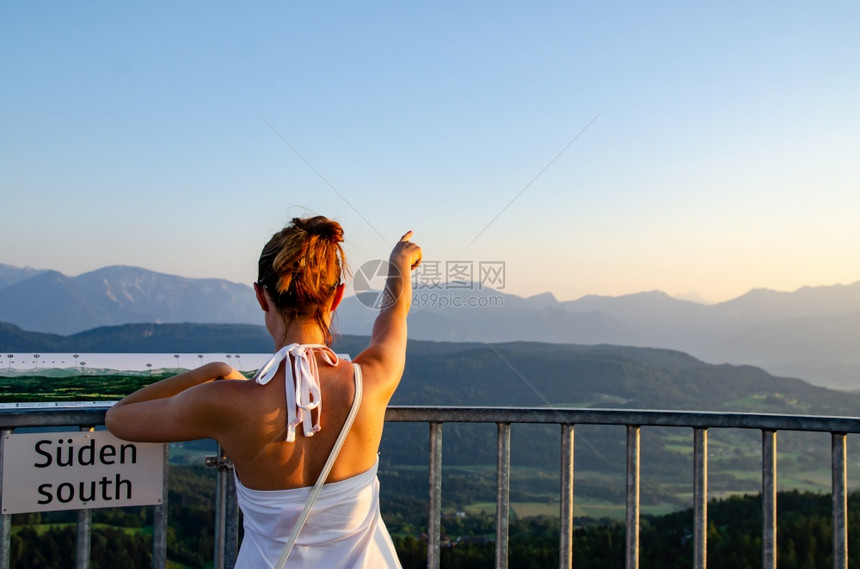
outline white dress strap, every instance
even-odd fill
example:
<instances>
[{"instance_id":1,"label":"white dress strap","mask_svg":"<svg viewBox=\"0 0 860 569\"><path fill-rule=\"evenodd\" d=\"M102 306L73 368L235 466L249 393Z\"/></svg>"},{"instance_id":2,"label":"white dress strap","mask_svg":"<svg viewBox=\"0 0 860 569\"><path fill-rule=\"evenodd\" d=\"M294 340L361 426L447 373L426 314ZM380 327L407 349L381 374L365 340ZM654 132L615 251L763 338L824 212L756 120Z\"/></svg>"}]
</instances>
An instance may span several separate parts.
<instances>
[{"instance_id":1,"label":"white dress strap","mask_svg":"<svg viewBox=\"0 0 860 569\"><path fill-rule=\"evenodd\" d=\"M311 509L319 494L344 443L357 414L363 395L363 382L360 365L353 363L355 390L354 400L337 440L324 466L290 535L279 559L274 566L275 569L284 569L285 564L306 521Z\"/></svg>"},{"instance_id":2,"label":"white dress strap","mask_svg":"<svg viewBox=\"0 0 860 569\"><path fill-rule=\"evenodd\" d=\"M324 362L333 366L338 365L338 357L328 346L321 344L304 344L292 343L278 350L260 369L254 379L258 384L265 385L276 375L282 361L290 361L293 365L284 367L286 402L288 416L286 442L295 441L295 431L298 424L303 424L303 432L306 437L310 437L321 429L320 419L322 408L322 402L317 361L314 352L320 353ZM292 382L286 372L286 367L291 367Z\"/></svg>"}]
</instances>

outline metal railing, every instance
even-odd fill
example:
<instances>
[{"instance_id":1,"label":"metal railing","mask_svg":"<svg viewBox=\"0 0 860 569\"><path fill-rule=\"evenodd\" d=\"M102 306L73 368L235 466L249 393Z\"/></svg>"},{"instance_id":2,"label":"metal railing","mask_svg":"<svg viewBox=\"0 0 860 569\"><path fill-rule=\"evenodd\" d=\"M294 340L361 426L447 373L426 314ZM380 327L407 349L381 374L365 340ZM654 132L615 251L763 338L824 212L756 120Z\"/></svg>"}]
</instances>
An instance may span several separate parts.
<instances>
[{"instance_id":1,"label":"metal railing","mask_svg":"<svg viewBox=\"0 0 860 569\"><path fill-rule=\"evenodd\" d=\"M777 431L827 432L831 434L833 545L833 565L835 569L848 569L846 434L860 432L860 418L672 411L526 408L398 407L387 409L386 421L428 423L430 430L428 540L428 568L438 569L440 565L442 476L442 427L444 423L496 423L498 430L495 566L501 569L508 567L508 516L510 501L510 429L512 424L558 424L561 429L560 450L561 454L560 543L559 568L566 569L573 567L574 457L575 425L614 425L627 427L626 501L626 569L637 569L639 564L640 430L643 426L691 428L693 433L694 568L705 569L707 562L708 484L708 428L754 429L762 432L762 565L764 569L775 569L777 565ZM211 465L219 467L219 482L216 497L216 568L231 567L235 559L237 514L228 463L224 457L215 457ZM0 429L5 433L20 427L71 426L86 428L103 424L107 406L82 409L0 410ZM89 513L81 513L79 519L77 567L86 567L89 548ZM0 528L0 569L9 568L10 516L4 514ZM166 567L166 543L155 537L153 567ZM166 535L166 489L165 500L156 510L154 533Z\"/></svg>"}]
</instances>

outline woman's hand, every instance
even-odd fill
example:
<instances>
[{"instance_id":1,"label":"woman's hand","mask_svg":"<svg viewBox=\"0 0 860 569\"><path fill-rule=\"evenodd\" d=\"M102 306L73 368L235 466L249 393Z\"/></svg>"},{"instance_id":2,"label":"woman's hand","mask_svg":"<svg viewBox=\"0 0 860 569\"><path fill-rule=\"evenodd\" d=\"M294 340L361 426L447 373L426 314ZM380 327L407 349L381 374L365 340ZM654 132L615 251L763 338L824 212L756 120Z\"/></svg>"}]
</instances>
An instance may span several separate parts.
<instances>
[{"instance_id":1,"label":"woman's hand","mask_svg":"<svg viewBox=\"0 0 860 569\"><path fill-rule=\"evenodd\" d=\"M243 380L247 379L243 374L225 362L215 362L206 365L212 366L210 368L210 372L215 380Z\"/></svg>"},{"instance_id":2,"label":"woman's hand","mask_svg":"<svg viewBox=\"0 0 860 569\"><path fill-rule=\"evenodd\" d=\"M421 247L409 240L414 232L409 231L402 236L400 240L393 249L390 256L389 261L400 269L407 266L409 270L413 270L420 265L422 258L422 254Z\"/></svg>"}]
</instances>

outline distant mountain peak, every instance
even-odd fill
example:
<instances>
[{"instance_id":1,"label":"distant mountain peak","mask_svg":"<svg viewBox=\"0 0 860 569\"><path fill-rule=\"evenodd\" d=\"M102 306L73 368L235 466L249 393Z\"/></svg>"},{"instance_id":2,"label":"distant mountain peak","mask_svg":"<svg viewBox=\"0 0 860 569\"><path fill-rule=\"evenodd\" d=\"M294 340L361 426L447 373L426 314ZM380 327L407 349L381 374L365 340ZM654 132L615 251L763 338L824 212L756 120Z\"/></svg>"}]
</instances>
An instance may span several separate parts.
<instances>
[{"instance_id":1,"label":"distant mountain peak","mask_svg":"<svg viewBox=\"0 0 860 569\"><path fill-rule=\"evenodd\" d=\"M531 306L538 308L544 308L559 305L558 301L552 292L544 292L525 298L525 301Z\"/></svg>"},{"instance_id":2,"label":"distant mountain peak","mask_svg":"<svg viewBox=\"0 0 860 569\"><path fill-rule=\"evenodd\" d=\"M658 300L665 300L683 302L662 291L653 288L653 290L637 292L614 296L608 295L600 295L594 294L586 295L576 300L567 302L573 303L584 302L614 302L618 301L639 300L651 301Z\"/></svg>"},{"instance_id":3,"label":"distant mountain peak","mask_svg":"<svg viewBox=\"0 0 860 569\"><path fill-rule=\"evenodd\" d=\"M82 279L107 277L118 278L133 276L133 277L142 276L164 277L174 279L187 279L184 277L163 273L140 267L121 265L110 265L81 274L76 277Z\"/></svg>"},{"instance_id":4,"label":"distant mountain peak","mask_svg":"<svg viewBox=\"0 0 860 569\"><path fill-rule=\"evenodd\" d=\"M679 293L672 295L674 299L683 301L692 302L696 304L705 305L709 305L713 303L694 290L690 290L685 292Z\"/></svg>"},{"instance_id":5,"label":"distant mountain peak","mask_svg":"<svg viewBox=\"0 0 860 569\"><path fill-rule=\"evenodd\" d=\"M29 267L24 267L22 268L0 263L0 289L2 289L15 284L19 282L27 280L48 271L36 269Z\"/></svg>"}]
</instances>

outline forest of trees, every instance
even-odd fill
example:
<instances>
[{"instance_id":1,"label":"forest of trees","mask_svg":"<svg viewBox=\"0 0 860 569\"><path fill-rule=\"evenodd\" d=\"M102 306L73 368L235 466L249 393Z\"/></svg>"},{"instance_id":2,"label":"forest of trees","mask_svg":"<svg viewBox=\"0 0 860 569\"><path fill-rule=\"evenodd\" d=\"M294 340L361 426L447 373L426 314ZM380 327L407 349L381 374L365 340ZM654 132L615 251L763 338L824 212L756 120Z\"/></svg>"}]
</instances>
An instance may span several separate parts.
<instances>
[{"instance_id":1,"label":"forest of trees","mask_svg":"<svg viewBox=\"0 0 860 569\"><path fill-rule=\"evenodd\" d=\"M780 569L823 569L832 567L831 499L829 495L791 491L778 496L778 559ZM708 547L708 567L714 569L753 569L761 567L761 527L762 513L760 497L751 495L710 502L709 508ZM692 511L687 510L663 516L642 518L640 533L640 567L644 569L686 569L693 566ZM511 520L509 566L524 569L540 569L558 565L558 521L552 518L538 517ZM574 567L581 569L624 568L625 527L622 523L603 520L578 520L574 538ZM458 541L442 550L442 566L448 569L492 567L494 559L494 521L488 517L444 519L444 532L458 535ZM860 494L854 493L849 497L849 567L860 566L860 552L857 546L860 529ZM417 569L425 566L426 543L406 537L396 540L404 568Z\"/></svg>"}]
</instances>

